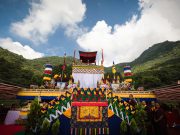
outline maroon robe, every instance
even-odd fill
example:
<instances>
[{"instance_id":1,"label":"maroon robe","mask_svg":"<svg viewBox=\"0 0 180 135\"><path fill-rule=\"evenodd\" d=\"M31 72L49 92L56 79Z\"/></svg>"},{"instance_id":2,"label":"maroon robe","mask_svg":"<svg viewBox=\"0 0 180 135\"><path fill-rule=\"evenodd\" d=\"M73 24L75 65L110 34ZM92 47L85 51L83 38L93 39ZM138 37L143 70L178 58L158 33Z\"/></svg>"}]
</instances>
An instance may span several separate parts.
<instances>
[{"instance_id":1,"label":"maroon robe","mask_svg":"<svg viewBox=\"0 0 180 135\"><path fill-rule=\"evenodd\" d=\"M167 135L167 123L165 115L164 110L163 110L160 108L156 110L155 113L154 117L155 121L155 132L156 135ZM164 117L160 120L158 119L162 116ZM155 120L159 120L160 121L157 121Z\"/></svg>"}]
</instances>

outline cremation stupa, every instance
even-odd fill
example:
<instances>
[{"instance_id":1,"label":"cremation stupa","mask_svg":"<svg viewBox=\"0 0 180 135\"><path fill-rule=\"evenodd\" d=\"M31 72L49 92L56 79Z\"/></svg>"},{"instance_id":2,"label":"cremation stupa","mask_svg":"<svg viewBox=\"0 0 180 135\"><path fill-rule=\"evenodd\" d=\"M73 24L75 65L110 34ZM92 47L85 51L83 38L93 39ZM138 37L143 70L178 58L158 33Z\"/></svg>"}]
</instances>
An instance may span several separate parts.
<instances>
[{"instance_id":1,"label":"cremation stupa","mask_svg":"<svg viewBox=\"0 0 180 135\"><path fill-rule=\"evenodd\" d=\"M104 80L103 52L102 55L102 60L101 65L96 65L96 58L97 52L87 52L79 51L79 56L80 60L76 62L75 55L72 67L72 73L66 83L62 82L62 78L64 75L52 74L53 66L49 64L46 64L44 74L44 79L49 85L49 81L55 80L60 81L59 86L43 88L27 89L23 89L17 94L17 98L20 99L32 100L36 97L39 97L41 104L41 108L43 123L51 123L52 125L58 121L60 121L59 132L63 134L79 135L80 134L84 135L105 134L111 134L119 132L120 125L114 125L115 121L119 123L125 123L130 126L133 120L134 115L135 111L135 107L128 103L129 99L129 95L133 94L134 98L138 99L140 101L144 100L149 101L155 100L156 97L154 93L150 91L118 91L113 87L115 86L120 87L120 77L118 76L115 77L116 69L114 64L112 68L113 77L110 79L109 73ZM130 67L124 67L124 75L129 78L125 78L125 82L131 83L130 77L132 76L131 72ZM65 56L64 58L64 63L62 73L65 68ZM65 88L64 86L68 84ZM34 131L35 129L31 130Z\"/></svg>"}]
</instances>

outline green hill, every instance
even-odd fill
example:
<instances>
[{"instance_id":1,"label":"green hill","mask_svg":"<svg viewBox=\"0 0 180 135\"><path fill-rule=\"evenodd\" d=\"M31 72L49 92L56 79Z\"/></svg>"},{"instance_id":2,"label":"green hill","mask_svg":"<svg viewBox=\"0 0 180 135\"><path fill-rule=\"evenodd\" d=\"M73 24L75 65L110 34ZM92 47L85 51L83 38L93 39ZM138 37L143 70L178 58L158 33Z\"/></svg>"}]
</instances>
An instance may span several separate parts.
<instances>
[{"instance_id":1,"label":"green hill","mask_svg":"<svg viewBox=\"0 0 180 135\"><path fill-rule=\"evenodd\" d=\"M28 86L33 83L37 84L41 84L43 72L44 70L44 65L48 63L53 65L55 70L54 69L54 74L57 73L61 72L61 67L64 62L64 57L55 56L47 57L40 58L31 60L26 59L21 56L11 52L5 49L1 48L0 49L0 80L7 83L13 83L17 85L19 85ZM70 69L73 59L73 57L68 56L67 58L66 56L67 72L69 75L71 71L71 69ZM78 60L75 61L79 62Z\"/></svg>"},{"instance_id":2,"label":"green hill","mask_svg":"<svg viewBox=\"0 0 180 135\"><path fill-rule=\"evenodd\" d=\"M141 72L148 70L157 69L155 70L159 69L164 68L164 67L165 66L172 66L171 65L174 64L179 64L177 63L172 63L167 65L168 60L169 61L173 61L176 62L180 56L180 41L174 42L172 42L166 41L161 43L153 45L153 46L146 50L136 59L129 64L133 67L133 71L134 73ZM165 65L161 66L162 64Z\"/></svg>"},{"instance_id":3,"label":"green hill","mask_svg":"<svg viewBox=\"0 0 180 135\"><path fill-rule=\"evenodd\" d=\"M31 60L27 60L24 64L23 68L25 69L29 69L37 74L41 75L43 73L44 69L44 65L47 64L52 64L54 66L62 65L64 62L64 57L55 56L51 56L49 57L45 57ZM71 65L73 61L73 57L69 56L67 57L66 58L66 63L67 65Z\"/></svg>"},{"instance_id":4,"label":"green hill","mask_svg":"<svg viewBox=\"0 0 180 135\"><path fill-rule=\"evenodd\" d=\"M17 84L21 85L22 83L25 87L26 86L30 84L30 81L34 73L32 71L23 69L23 64L26 63L27 60L22 57L22 56L12 53L7 50L0 48L0 81L3 82Z\"/></svg>"},{"instance_id":5,"label":"green hill","mask_svg":"<svg viewBox=\"0 0 180 135\"><path fill-rule=\"evenodd\" d=\"M165 41L166 42L159 43L154 45L143 52L138 58L134 60L131 64L141 64L151 60L156 59L163 56L163 55L168 53L172 51L176 48L179 48L180 44L180 41L173 42Z\"/></svg>"},{"instance_id":6,"label":"green hill","mask_svg":"<svg viewBox=\"0 0 180 135\"><path fill-rule=\"evenodd\" d=\"M150 88L171 84L175 82L180 79L180 41L173 42L167 41L160 43L154 45L143 52L138 58L131 62L127 63L121 63L116 65L118 71L122 73L123 72L123 68L125 65L129 65L132 67L132 71L134 74L135 85L136 87L141 86L145 86L145 88ZM111 67L107 67L109 68L106 68L106 72L109 72L111 69Z\"/></svg>"},{"instance_id":7,"label":"green hill","mask_svg":"<svg viewBox=\"0 0 180 135\"><path fill-rule=\"evenodd\" d=\"M180 80L180 41L172 42L166 41L161 43L156 44L144 51L138 58L131 62L127 63L120 63L116 65L117 72L122 73L124 65L130 65L134 74L135 85L136 87L141 86L145 86L145 88L151 88L169 84L173 83L178 80ZM44 67L44 65L48 63L54 66L53 74L61 73L61 67L64 61L63 57L56 56L46 57L30 60L28 60L19 55L15 54L4 49L0 48L0 80L17 84L21 84L27 86L30 84L41 84ZM66 57L67 70L66 72L68 75L71 74L71 65L74 57ZM111 73L111 67L105 67L105 72L109 74Z\"/></svg>"}]
</instances>

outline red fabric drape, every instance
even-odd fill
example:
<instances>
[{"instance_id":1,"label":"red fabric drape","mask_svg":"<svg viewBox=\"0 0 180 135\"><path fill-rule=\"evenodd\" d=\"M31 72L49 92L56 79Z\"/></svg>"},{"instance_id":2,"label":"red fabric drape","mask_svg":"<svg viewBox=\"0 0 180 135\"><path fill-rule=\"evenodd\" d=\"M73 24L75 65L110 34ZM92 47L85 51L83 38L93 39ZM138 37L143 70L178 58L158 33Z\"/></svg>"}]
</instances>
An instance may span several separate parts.
<instances>
[{"instance_id":1,"label":"red fabric drape","mask_svg":"<svg viewBox=\"0 0 180 135\"><path fill-rule=\"evenodd\" d=\"M72 106L108 106L108 102L72 102Z\"/></svg>"}]
</instances>

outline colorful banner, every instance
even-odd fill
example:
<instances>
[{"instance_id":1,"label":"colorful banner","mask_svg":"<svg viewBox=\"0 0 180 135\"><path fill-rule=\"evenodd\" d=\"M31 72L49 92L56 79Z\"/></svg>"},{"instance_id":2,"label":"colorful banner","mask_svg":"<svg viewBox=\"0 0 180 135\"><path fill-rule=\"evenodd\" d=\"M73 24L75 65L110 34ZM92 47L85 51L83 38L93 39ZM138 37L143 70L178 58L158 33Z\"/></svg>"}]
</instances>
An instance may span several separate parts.
<instances>
[{"instance_id":1,"label":"colorful banner","mask_svg":"<svg viewBox=\"0 0 180 135\"><path fill-rule=\"evenodd\" d=\"M124 70L124 73L131 73L131 70Z\"/></svg>"},{"instance_id":2,"label":"colorful banner","mask_svg":"<svg viewBox=\"0 0 180 135\"><path fill-rule=\"evenodd\" d=\"M132 76L132 73L128 72L129 73L124 73L124 76Z\"/></svg>"},{"instance_id":3,"label":"colorful banner","mask_svg":"<svg viewBox=\"0 0 180 135\"><path fill-rule=\"evenodd\" d=\"M132 75L133 75L131 71L131 67L129 66L125 66L124 69L124 82L126 83L130 83L134 80L132 80Z\"/></svg>"},{"instance_id":4,"label":"colorful banner","mask_svg":"<svg viewBox=\"0 0 180 135\"><path fill-rule=\"evenodd\" d=\"M46 64L45 67L43 78L44 81L50 81L52 76L52 65L50 64Z\"/></svg>"},{"instance_id":5,"label":"colorful banner","mask_svg":"<svg viewBox=\"0 0 180 135\"><path fill-rule=\"evenodd\" d=\"M51 76L52 70L46 70L45 69L44 74L50 74Z\"/></svg>"},{"instance_id":6,"label":"colorful banner","mask_svg":"<svg viewBox=\"0 0 180 135\"><path fill-rule=\"evenodd\" d=\"M131 67L130 66L126 66L125 65L124 70L131 70Z\"/></svg>"},{"instance_id":7,"label":"colorful banner","mask_svg":"<svg viewBox=\"0 0 180 135\"><path fill-rule=\"evenodd\" d=\"M52 69L52 65L50 64L46 64L45 67L50 68Z\"/></svg>"},{"instance_id":8,"label":"colorful banner","mask_svg":"<svg viewBox=\"0 0 180 135\"><path fill-rule=\"evenodd\" d=\"M52 71L52 68L46 67L45 70L49 70Z\"/></svg>"}]
</instances>

